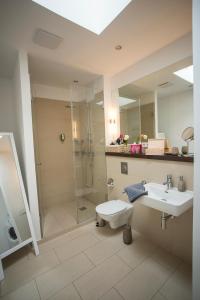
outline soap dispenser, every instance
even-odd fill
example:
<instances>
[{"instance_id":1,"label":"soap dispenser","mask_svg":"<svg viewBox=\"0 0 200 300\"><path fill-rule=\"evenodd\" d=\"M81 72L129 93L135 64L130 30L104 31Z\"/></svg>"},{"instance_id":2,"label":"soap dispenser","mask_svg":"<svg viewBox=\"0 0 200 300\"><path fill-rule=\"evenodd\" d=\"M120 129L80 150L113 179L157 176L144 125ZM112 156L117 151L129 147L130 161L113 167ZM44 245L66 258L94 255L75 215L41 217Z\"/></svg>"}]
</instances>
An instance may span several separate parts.
<instances>
[{"instance_id":1,"label":"soap dispenser","mask_svg":"<svg viewBox=\"0 0 200 300\"><path fill-rule=\"evenodd\" d=\"M178 191L183 192L186 190L185 180L184 182L183 177L184 176L180 176L178 184Z\"/></svg>"}]
</instances>

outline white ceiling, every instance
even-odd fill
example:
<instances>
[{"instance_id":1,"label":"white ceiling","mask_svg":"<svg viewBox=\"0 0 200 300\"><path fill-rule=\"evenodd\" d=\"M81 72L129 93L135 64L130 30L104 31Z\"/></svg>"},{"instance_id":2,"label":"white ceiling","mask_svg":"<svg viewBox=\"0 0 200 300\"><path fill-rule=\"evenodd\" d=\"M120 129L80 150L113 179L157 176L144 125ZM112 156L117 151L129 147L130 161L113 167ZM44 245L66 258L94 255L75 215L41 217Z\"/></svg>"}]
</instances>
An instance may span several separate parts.
<instances>
[{"instance_id":1,"label":"white ceiling","mask_svg":"<svg viewBox=\"0 0 200 300\"><path fill-rule=\"evenodd\" d=\"M0 69L8 75L11 71L5 69L5 61L13 61L9 59L9 47L26 49L35 63L31 63L31 76L37 80L45 80L45 76L49 76L49 81L56 83L58 77L58 71L66 77L66 80L76 79L80 75L84 82L89 82L90 78L99 74L106 74L113 75L170 43L191 31L191 14L192 0L133 0L118 17L99 36L57 15L38 5L30 0L0 0L0 32L1 42L5 47L4 55L0 55ZM37 28L41 28L63 38L61 45L56 50L52 50L41 47L33 43L32 38ZM120 43L123 47L121 51L117 51L113 48ZM50 75L49 68L54 69L58 70ZM63 72L63 64L67 68ZM11 69L11 64L7 69ZM37 63L38 60L43 63Z\"/></svg>"},{"instance_id":2,"label":"white ceiling","mask_svg":"<svg viewBox=\"0 0 200 300\"><path fill-rule=\"evenodd\" d=\"M82 85L87 85L98 77L98 75L85 71L84 71L76 67L70 66L66 66L62 64L53 62L52 61L30 55L29 58L29 69L31 81L31 83L35 83L53 86L64 87L66 87L71 84L74 80L78 80L78 82Z\"/></svg>"},{"instance_id":3,"label":"white ceiling","mask_svg":"<svg viewBox=\"0 0 200 300\"><path fill-rule=\"evenodd\" d=\"M31 0L39 4L53 12L65 18L66 19L71 21L97 34L101 34L106 27L116 18L131 1L131 0L87 0L58 0L54 1L48 0Z\"/></svg>"}]
</instances>

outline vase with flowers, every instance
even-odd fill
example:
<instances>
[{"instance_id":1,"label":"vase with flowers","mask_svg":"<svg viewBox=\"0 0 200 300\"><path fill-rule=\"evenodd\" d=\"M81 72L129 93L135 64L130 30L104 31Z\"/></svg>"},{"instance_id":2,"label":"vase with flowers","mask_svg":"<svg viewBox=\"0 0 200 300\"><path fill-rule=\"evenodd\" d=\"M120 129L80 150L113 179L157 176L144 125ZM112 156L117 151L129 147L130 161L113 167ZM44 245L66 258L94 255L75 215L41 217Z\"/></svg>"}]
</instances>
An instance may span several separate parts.
<instances>
[{"instance_id":1,"label":"vase with flowers","mask_svg":"<svg viewBox=\"0 0 200 300\"><path fill-rule=\"evenodd\" d=\"M129 139L129 135L125 134L123 138L123 142L127 147Z\"/></svg>"}]
</instances>

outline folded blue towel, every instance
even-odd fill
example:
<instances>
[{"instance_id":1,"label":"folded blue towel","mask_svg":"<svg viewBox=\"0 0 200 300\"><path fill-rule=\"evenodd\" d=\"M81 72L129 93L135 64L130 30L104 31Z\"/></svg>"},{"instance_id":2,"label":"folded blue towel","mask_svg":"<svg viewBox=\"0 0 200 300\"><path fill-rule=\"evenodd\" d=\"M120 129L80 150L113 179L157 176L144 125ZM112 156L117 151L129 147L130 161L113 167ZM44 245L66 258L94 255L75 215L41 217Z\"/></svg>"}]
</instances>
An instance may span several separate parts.
<instances>
[{"instance_id":1,"label":"folded blue towel","mask_svg":"<svg viewBox=\"0 0 200 300\"><path fill-rule=\"evenodd\" d=\"M127 193L128 198L130 202L133 202L140 197L144 195L147 195L148 193L145 189L144 185L141 183L136 183L138 184L134 184L129 186L124 189L125 193Z\"/></svg>"}]
</instances>

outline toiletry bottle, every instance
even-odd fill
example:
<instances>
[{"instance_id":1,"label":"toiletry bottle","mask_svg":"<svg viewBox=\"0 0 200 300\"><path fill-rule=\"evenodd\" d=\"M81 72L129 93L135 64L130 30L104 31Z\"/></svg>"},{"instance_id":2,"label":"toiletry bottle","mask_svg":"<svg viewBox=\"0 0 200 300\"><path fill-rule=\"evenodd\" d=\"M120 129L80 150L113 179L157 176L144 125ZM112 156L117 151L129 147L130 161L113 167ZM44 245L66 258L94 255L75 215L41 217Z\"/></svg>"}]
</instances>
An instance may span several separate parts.
<instances>
[{"instance_id":1,"label":"toiletry bottle","mask_svg":"<svg viewBox=\"0 0 200 300\"><path fill-rule=\"evenodd\" d=\"M183 192L186 190L185 181L183 180L183 176L180 176L178 184L178 191Z\"/></svg>"}]
</instances>

